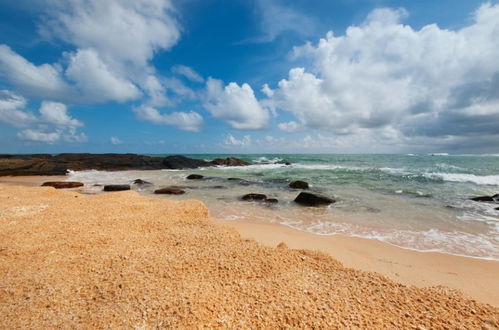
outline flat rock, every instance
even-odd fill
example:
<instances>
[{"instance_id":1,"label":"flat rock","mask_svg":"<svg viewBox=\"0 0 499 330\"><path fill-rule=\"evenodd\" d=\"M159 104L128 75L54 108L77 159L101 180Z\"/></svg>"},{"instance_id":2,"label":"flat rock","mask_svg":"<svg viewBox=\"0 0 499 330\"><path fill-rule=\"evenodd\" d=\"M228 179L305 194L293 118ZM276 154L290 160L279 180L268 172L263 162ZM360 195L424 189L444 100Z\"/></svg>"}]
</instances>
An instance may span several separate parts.
<instances>
[{"instance_id":1,"label":"flat rock","mask_svg":"<svg viewBox=\"0 0 499 330\"><path fill-rule=\"evenodd\" d=\"M301 192L295 199L294 201L299 204L301 205L308 206L316 206L327 205L337 202L333 199L322 195L305 192Z\"/></svg>"},{"instance_id":2,"label":"flat rock","mask_svg":"<svg viewBox=\"0 0 499 330\"><path fill-rule=\"evenodd\" d=\"M235 177L230 177L232 178L228 178L227 180L232 181L242 181L243 179Z\"/></svg>"},{"instance_id":3,"label":"flat rock","mask_svg":"<svg viewBox=\"0 0 499 330\"><path fill-rule=\"evenodd\" d=\"M263 194L255 193L250 193L241 197L242 200L247 201L265 201L267 198L267 196Z\"/></svg>"},{"instance_id":4,"label":"flat rock","mask_svg":"<svg viewBox=\"0 0 499 330\"><path fill-rule=\"evenodd\" d=\"M195 174L191 174L187 176L186 179L191 180L196 180L203 179L204 177L203 175Z\"/></svg>"},{"instance_id":5,"label":"flat rock","mask_svg":"<svg viewBox=\"0 0 499 330\"><path fill-rule=\"evenodd\" d=\"M177 195L181 195L185 193L185 191L181 189L169 187L166 188L158 189L153 192L156 194L168 194Z\"/></svg>"},{"instance_id":6,"label":"flat rock","mask_svg":"<svg viewBox=\"0 0 499 330\"><path fill-rule=\"evenodd\" d=\"M41 185L44 186L49 186L53 187L57 189L63 189L80 187L84 186L84 184L80 182L62 181L48 181L50 182L45 182Z\"/></svg>"},{"instance_id":7,"label":"flat rock","mask_svg":"<svg viewBox=\"0 0 499 330\"><path fill-rule=\"evenodd\" d=\"M130 185L124 184L122 185L105 185L103 189L103 191L111 192L114 191L121 191L130 190Z\"/></svg>"},{"instance_id":8,"label":"flat rock","mask_svg":"<svg viewBox=\"0 0 499 330\"><path fill-rule=\"evenodd\" d=\"M289 183L289 187L293 188L294 189L307 189L309 188L309 184L308 183L304 181L297 180Z\"/></svg>"},{"instance_id":9,"label":"flat rock","mask_svg":"<svg viewBox=\"0 0 499 330\"><path fill-rule=\"evenodd\" d=\"M471 200L481 202L492 202L499 201L499 194L496 194L492 196L481 196L470 198Z\"/></svg>"}]
</instances>

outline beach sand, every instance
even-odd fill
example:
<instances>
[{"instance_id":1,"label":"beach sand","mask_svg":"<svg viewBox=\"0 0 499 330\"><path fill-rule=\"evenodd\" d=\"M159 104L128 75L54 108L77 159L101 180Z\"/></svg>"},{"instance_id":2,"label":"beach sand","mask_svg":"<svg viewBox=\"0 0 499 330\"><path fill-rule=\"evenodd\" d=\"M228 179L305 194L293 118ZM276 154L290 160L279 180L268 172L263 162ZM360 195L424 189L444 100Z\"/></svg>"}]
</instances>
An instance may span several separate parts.
<instances>
[{"instance_id":1,"label":"beach sand","mask_svg":"<svg viewBox=\"0 0 499 330\"><path fill-rule=\"evenodd\" d=\"M219 224L209 217L208 209L199 201L171 201L143 197L132 191L86 196L73 191L62 191L47 187L0 186L0 324L0 328L24 328L125 327L148 328L158 327L191 328L195 327L250 328L305 327L332 328L496 328L499 324L499 309L467 298L457 291L443 287L423 288L405 286L378 274L347 268L325 253L291 249L281 243L279 248L262 245L254 240L242 238L233 228ZM292 248L299 240L288 240ZM275 244L269 237L267 244Z\"/></svg>"}]
</instances>

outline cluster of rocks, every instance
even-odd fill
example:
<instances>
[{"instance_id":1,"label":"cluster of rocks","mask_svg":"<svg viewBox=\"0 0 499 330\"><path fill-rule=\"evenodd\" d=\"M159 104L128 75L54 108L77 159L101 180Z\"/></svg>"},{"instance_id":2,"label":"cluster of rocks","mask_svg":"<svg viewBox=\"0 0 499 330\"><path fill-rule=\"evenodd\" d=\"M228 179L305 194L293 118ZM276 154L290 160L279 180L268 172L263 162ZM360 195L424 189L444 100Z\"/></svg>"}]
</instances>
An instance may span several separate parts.
<instances>
[{"instance_id":1,"label":"cluster of rocks","mask_svg":"<svg viewBox=\"0 0 499 330\"><path fill-rule=\"evenodd\" d=\"M227 166L247 166L251 163L232 157L210 161L190 158L179 155L163 157L156 157L133 154L100 154L78 153L64 153L59 155L41 154L19 155L0 155L0 176L11 175L65 175L68 170L104 170L108 171L131 170L181 169L193 169L203 167L218 166L222 165Z\"/></svg>"},{"instance_id":2,"label":"cluster of rocks","mask_svg":"<svg viewBox=\"0 0 499 330\"><path fill-rule=\"evenodd\" d=\"M494 195L488 196L482 196L474 197L470 198L471 200L479 202L485 202L499 204L499 193ZM499 206L495 208L495 210L499 210Z\"/></svg>"}]
</instances>

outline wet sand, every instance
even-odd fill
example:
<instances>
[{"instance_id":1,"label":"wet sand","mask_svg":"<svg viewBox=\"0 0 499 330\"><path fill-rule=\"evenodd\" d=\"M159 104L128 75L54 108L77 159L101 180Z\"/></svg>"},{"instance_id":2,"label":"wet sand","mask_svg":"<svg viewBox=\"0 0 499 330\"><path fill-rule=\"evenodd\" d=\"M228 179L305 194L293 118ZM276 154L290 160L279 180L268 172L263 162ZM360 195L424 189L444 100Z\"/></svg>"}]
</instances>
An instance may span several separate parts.
<instances>
[{"instance_id":1,"label":"wet sand","mask_svg":"<svg viewBox=\"0 0 499 330\"><path fill-rule=\"evenodd\" d=\"M0 328L95 327L190 327L274 328L278 327L403 328L493 328L498 326L499 309L467 298L458 292L444 287L420 288L402 285L378 274L347 268L325 253L291 249L282 244L277 248L263 245L252 239L243 239L235 229L219 224L210 218L206 207L199 201L170 201L143 197L132 191L86 196L73 191L59 191L49 187L0 187ZM289 240L289 247L295 244L297 240ZM415 266L413 273L421 271Z\"/></svg>"}]
</instances>

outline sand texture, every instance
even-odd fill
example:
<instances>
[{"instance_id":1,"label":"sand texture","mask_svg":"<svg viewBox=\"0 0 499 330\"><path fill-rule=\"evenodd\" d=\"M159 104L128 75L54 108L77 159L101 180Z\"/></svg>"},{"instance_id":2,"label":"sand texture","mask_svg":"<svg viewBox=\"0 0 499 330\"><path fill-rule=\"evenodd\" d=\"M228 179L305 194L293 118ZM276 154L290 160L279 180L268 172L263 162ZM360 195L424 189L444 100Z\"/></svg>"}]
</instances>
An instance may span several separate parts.
<instances>
[{"instance_id":1,"label":"sand texture","mask_svg":"<svg viewBox=\"0 0 499 330\"><path fill-rule=\"evenodd\" d=\"M266 247L253 240L242 239L234 229L217 224L210 219L206 207L199 201L169 201L142 197L132 191L86 196L70 191L59 191L49 187L0 187L0 328L217 328L277 328L282 327L431 329L498 328L499 309L466 298L459 293L442 287L430 288L406 287L377 274L346 268L326 254L302 250L292 250L282 245L278 248Z\"/></svg>"}]
</instances>

